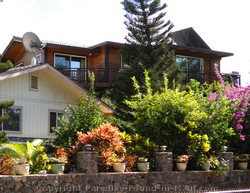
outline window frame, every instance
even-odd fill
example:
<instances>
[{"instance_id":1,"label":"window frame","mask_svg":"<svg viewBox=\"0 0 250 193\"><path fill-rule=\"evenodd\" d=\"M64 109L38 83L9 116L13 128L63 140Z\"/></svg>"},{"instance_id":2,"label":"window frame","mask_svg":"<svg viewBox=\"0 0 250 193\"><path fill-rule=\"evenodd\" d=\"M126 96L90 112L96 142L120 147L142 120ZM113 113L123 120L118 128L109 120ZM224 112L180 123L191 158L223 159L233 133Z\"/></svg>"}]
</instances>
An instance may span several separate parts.
<instances>
[{"instance_id":1,"label":"window frame","mask_svg":"<svg viewBox=\"0 0 250 193\"><path fill-rule=\"evenodd\" d=\"M56 110L50 109L48 113L48 131L49 135L53 135L54 134L52 130L51 123L51 113L56 113L56 126L54 127L58 127L58 120L59 122L58 117L59 119L58 114L62 114L62 116L65 116L65 112L62 110Z\"/></svg>"},{"instance_id":2,"label":"window frame","mask_svg":"<svg viewBox=\"0 0 250 193\"><path fill-rule=\"evenodd\" d=\"M85 60L83 67L79 67L82 68L87 68L87 57L85 56L76 55L68 54L58 53L54 53L54 67L57 68L56 65L56 58L57 54L59 56L68 56L70 59L69 69L74 69L76 68L71 68L71 64L72 58L80 58Z\"/></svg>"},{"instance_id":3,"label":"window frame","mask_svg":"<svg viewBox=\"0 0 250 193\"><path fill-rule=\"evenodd\" d=\"M177 58L182 58L187 60L194 59L198 59L200 64L199 69L200 70L194 71L193 72L191 67L190 69L190 62L187 63L185 67L184 69L183 67L183 72L184 72L186 76L185 78L185 82L189 82L191 78L192 79L195 79L200 82L204 82L204 77L205 69L204 62L204 58L197 57L193 56L180 55L176 55L176 65L177 63ZM200 77L198 74L198 76L195 74L200 73Z\"/></svg>"},{"instance_id":4,"label":"window frame","mask_svg":"<svg viewBox=\"0 0 250 193\"><path fill-rule=\"evenodd\" d=\"M1 123L0 127L0 131L4 131L10 134L18 134L22 133L22 129L23 115L23 108L20 106L12 106L8 108L7 109L16 109L20 110L19 117L19 129L18 131L6 130L4 128L4 122ZM1 109L1 115L3 115L5 110L7 110L5 109Z\"/></svg>"}]
</instances>

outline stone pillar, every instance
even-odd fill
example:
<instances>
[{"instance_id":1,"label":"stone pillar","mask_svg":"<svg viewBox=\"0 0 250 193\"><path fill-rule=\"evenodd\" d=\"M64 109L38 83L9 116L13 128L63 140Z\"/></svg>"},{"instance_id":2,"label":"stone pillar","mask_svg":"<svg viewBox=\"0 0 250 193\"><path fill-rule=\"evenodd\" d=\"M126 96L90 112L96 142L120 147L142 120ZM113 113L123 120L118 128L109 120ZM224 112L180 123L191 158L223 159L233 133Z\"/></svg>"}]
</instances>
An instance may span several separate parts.
<instances>
[{"instance_id":1,"label":"stone pillar","mask_svg":"<svg viewBox=\"0 0 250 193\"><path fill-rule=\"evenodd\" d=\"M233 152L218 152L217 155L219 158L222 158L227 161L228 159L229 161L229 171L232 171L233 169L234 161L234 157Z\"/></svg>"},{"instance_id":2,"label":"stone pillar","mask_svg":"<svg viewBox=\"0 0 250 193\"><path fill-rule=\"evenodd\" d=\"M173 157L172 152L157 152L155 153L156 165L156 171L160 171L165 172L174 170L173 169Z\"/></svg>"},{"instance_id":3,"label":"stone pillar","mask_svg":"<svg viewBox=\"0 0 250 193\"><path fill-rule=\"evenodd\" d=\"M87 144L84 149L84 151L81 151L77 153L77 172L80 173L85 173L89 174L92 173L97 173L98 171L98 153L93 151L92 152L92 147L88 144Z\"/></svg>"}]
</instances>

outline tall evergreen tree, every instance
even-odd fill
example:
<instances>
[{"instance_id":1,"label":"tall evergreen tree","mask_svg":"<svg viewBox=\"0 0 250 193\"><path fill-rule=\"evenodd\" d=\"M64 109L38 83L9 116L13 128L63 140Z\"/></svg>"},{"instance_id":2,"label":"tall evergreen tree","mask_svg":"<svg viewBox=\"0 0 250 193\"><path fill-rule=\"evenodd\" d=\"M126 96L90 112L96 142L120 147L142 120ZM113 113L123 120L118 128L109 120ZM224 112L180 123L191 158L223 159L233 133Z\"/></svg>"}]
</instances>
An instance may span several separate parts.
<instances>
[{"instance_id":1,"label":"tall evergreen tree","mask_svg":"<svg viewBox=\"0 0 250 193\"><path fill-rule=\"evenodd\" d=\"M130 98L130 96L134 94L131 77L135 76L139 83L142 84L144 75L143 75L145 68L149 73L151 79L154 83L151 87L155 90L159 90L162 85L162 76L164 71L168 76L169 82L172 83L174 79L178 82L182 76L181 70L176 65L174 51L170 50L170 46L172 45L171 36L171 29L173 28L173 24L169 20L165 21L166 12L163 10L168 6L165 4L161 4L160 0L124 0L122 3L126 12L125 16L126 20L125 22L128 32L127 36L125 37L126 43L121 49L121 52L125 66L123 70L119 74L118 79L114 85L114 89L112 91L112 99L120 106L124 100Z\"/></svg>"}]
</instances>

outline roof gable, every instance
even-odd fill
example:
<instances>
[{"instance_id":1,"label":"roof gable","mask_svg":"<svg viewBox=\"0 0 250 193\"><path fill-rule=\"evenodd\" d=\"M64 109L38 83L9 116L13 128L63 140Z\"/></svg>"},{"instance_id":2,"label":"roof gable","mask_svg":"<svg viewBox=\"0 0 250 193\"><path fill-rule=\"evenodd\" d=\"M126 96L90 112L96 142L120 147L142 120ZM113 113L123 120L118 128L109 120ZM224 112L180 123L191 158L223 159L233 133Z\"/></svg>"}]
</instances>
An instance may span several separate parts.
<instances>
[{"instance_id":1,"label":"roof gable","mask_svg":"<svg viewBox=\"0 0 250 193\"><path fill-rule=\"evenodd\" d=\"M31 73L39 71L44 71L54 74L52 75L61 81L57 81L66 89L67 88L75 89L74 90L85 96L87 96L89 91L85 89L78 85L74 82L62 74L53 67L48 64L42 64L40 65L33 65L25 66L14 68L2 73L0 73L0 81L4 81L4 80L20 76ZM102 106L100 108L103 113L108 114L113 114L114 112L114 110L110 107L101 101L99 100L96 101Z\"/></svg>"},{"instance_id":2,"label":"roof gable","mask_svg":"<svg viewBox=\"0 0 250 193\"><path fill-rule=\"evenodd\" d=\"M179 46L191 47L196 48L206 49L211 50L211 49L205 42L196 32L191 26L190 28L188 28L174 32L172 34L172 38L175 44Z\"/></svg>"}]
</instances>

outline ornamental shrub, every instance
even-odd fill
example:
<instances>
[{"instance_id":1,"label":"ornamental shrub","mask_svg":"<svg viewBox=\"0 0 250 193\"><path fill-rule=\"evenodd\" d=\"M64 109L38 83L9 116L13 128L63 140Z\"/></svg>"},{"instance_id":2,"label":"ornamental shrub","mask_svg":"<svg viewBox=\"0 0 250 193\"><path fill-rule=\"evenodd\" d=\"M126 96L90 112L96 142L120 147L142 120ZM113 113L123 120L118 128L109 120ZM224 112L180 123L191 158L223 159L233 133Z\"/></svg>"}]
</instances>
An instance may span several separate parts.
<instances>
[{"instance_id":1,"label":"ornamental shrub","mask_svg":"<svg viewBox=\"0 0 250 193\"><path fill-rule=\"evenodd\" d=\"M196 130L201 126L198 124L203 122L200 120L206 119L208 115L205 112L201 111L200 106L196 99L192 90L190 92L184 91L180 91L180 88L170 89L168 87L168 80L165 74L164 77L164 87L161 92L153 93L151 88L150 79L147 71L144 72L145 78L146 95L142 94L141 88L135 78L133 78L134 86L137 93L136 95L132 96L131 100L126 100L125 103L133 110L131 114L134 116L134 122L132 123L137 132L143 136L149 138L154 142L159 145L167 145L169 149L178 154L185 153L188 148L189 144L188 132L191 131Z\"/></svg>"},{"instance_id":2,"label":"ornamental shrub","mask_svg":"<svg viewBox=\"0 0 250 193\"><path fill-rule=\"evenodd\" d=\"M99 171L107 170L115 163L119 162L123 162L125 159L125 153L126 153L124 144L120 134L119 128L115 126L110 123L104 123L106 124L102 124L98 127L86 133L81 132L77 132L77 136L78 140L76 142L76 146L72 147L72 151L77 152L85 145L87 144L91 144L93 146L93 150L99 153Z\"/></svg>"}]
</instances>

